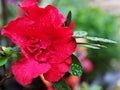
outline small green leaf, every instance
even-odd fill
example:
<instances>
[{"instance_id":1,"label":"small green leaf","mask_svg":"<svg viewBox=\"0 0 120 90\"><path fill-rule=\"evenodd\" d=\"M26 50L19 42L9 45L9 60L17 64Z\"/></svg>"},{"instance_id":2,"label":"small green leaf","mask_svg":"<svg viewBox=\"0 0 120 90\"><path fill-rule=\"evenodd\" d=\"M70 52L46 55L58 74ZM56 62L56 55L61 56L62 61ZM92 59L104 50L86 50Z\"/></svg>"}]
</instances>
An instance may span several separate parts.
<instances>
[{"instance_id":1,"label":"small green leaf","mask_svg":"<svg viewBox=\"0 0 120 90\"><path fill-rule=\"evenodd\" d=\"M90 90L103 90L102 87L103 86L93 86L95 87L91 87Z\"/></svg>"},{"instance_id":2,"label":"small green leaf","mask_svg":"<svg viewBox=\"0 0 120 90\"><path fill-rule=\"evenodd\" d=\"M77 44L77 46L85 47L88 48L95 49L99 49L101 48L93 45L83 44Z\"/></svg>"},{"instance_id":3,"label":"small green leaf","mask_svg":"<svg viewBox=\"0 0 120 90\"><path fill-rule=\"evenodd\" d=\"M90 37L88 36L85 38L92 41L96 41L108 43L117 43L115 41L108 39L95 37Z\"/></svg>"},{"instance_id":4,"label":"small green leaf","mask_svg":"<svg viewBox=\"0 0 120 90\"><path fill-rule=\"evenodd\" d=\"M0 57L0 66L2 66L7 63L7 62L9 58L10 57Z\"/></svg>"},{"instance_id":5,"label":"small green leaf","mask_svg":"<svg viewBox=\"0 0 120 90\"><path fill-rule=\"evenodd\" d=\"M19 47L15 46L17 47L13 47L12 50L14 52L20 52L20 51Z\"/></svg>"},{"instance_id":6,"label":"small green leaf","mask_svg":"<svg viewBox=\"0 0 120 90\"><path fill-rule=\"evenodd\" d=\"M71 11L69 11L67 17L67 19L64 26L69 26L71 21L72 15Z\"/></svg>"},{"instance_id":7,"label":"small green leaf","mask_svg":"<svg viewBox=\"0 0 120 90\"><path fill-rule=\"evenodd\" d=\"M90 44L93 46L104 48L106 48L108 47L100 44Z\"/></svg>"},{"instance_id":8,"label":"small green leaf","mask_svg":"<svg viewBox=\"0 0 120 90\"><path fill-rule=\"evenodd\" d=\"M71 90L69 86L67 84L63 78L57 82L54 82L53 85L55 89L56 90Z\"/></svg>"},{"instance_id":9,"label":"small green leaf","mask_svg":"<svg viewBox=\"0 0 120 90\"><path fill-rule=\"evenodd\" d=\"M4 51L2 50L0 50L0 55L5 55Z\"/></svg>"},{"instance_id":10,"label":"small green leaf","mask_svg":"<svg viewBox=\"0 0 120 90\"><path fill-rule=\"evenodd\" d=\"M107 48L106 46L100 44L96 44L84 43L77 43L77 46L80 46L93 49L94 49Z\"/></svg>"},{"instance_id":11,"label":"small green leaf","mask_svg":"<svg viewBox=\"0 0 120 90\"><path fill-rule=\"evenodd\" d=\"M74 31L74 33L73 37L76 38L82 38L86 36L87 36L87 32L83 31Z\"/></svg>"},{"instance_id":12,"label":"small green leaf","mask_svg":"<svg viewBox=\"0 0 120 90\"><path fill-rule=\"evenodd\" d=\"M76 76L81 76L82 74L82 67L78 59L75 55L72 55L72 63L70 69L70 73Z\"/></svg>"},{"instance_id":13,"label":"small green leaf","mask_svg":"<svg viewBox=\"0 0 120 90\"><path fill-rule=\"evenodd\" d=\"M11 47L7 47L4 49L4 53L7 55L10 55L12 52L12 48Z\"/></svg>"},{"instance_id":14,"label":"small green leaf","mask_svg":"<svg viewBox=\"0 0 120 90\"><path fill-rule=\"evenodd\" d=\"M81 84L82 90L90 90L90 89L89 85L85 82L84 82Z\"/></svg>"}]
</instances>

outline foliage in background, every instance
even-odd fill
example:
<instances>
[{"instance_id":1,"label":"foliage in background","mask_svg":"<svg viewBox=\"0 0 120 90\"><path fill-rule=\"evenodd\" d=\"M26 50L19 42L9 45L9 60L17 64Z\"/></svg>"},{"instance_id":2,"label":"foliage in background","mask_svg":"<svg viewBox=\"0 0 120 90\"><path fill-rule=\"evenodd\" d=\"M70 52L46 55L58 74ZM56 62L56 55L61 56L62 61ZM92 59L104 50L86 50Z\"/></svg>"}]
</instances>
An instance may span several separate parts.
<instances>
[{"instance_id":1,"label":"foliage in background","mask_svg":"<svg viewBox=\"0 0 120 90\"><path fill-rule=\"evenodd\" d=\"M87 8L87 9L79 11L78 12L75 18L76 29L79 30L81 29L87 31L90 36L94 36L106 38L118 41L116 35L117 35L118 27L116 21L116 17L112 15L110 15L104 12L97 8ZM89 60L90 58L93 62L94 66L94 70L97 72L102 72L108 70L106 69L110 69L110 59L111 61L114 57L116 59L118 56L119 55L115 53L119 53L118 49L117 44L113 45L114 44L105 44L109 47L106 49L100 49L99 51L97 50L93 50L89 49L89 55L88 53Z\"/></svg>"},{"instance_id":2,"label":"foliage in background","mask_svg":"<svg viewBox=\"0 0 120 90\"><path fill-rule=\"evenodd\" d=\"M87 8L87 9L79 11L78 12L74 20L75 20L76 30L83 30L87 31L90 36L94 36L106 38L111 39L117 41L118 41L117 33L119 28L118 29L117 18L113 15L111 15L104 12L98 8ZM105 49L104 48L99 50L100 51L96 50L93 50L89 49L89 56L87 57L93 61L94 65L95 68L94 68L96 72L101 71L106 71L107 69L111 69L110 66L110 61L113 59L118 59L118 55L115 53L119 53L117 44L113 45L114 44L107 44L105 45L109 47ZM94 43L93 41L92 43Z\"/></svg>"},{"instance_id":3,"label":"foliage in background","mask_svg":"<svg viewBox=\"0 0 120 90\"><path fill-rule=\"evenodd\" d=\"M2 26L6 25L11 20L16 16L17 10L18 10L17 3L18 0L9 0L8 2L7 0L2 0L0 1L0 30L1 30ZM7 46L8 44L7 42L9 42L10 45L12 44L10 40L1 35L1 33L0 33L0 45ZM6 4L2 5L3 2ZM5 13L3 14L3 9ZM3 18L5 16L6 19ZM5 7L5 10L4 7ZM5 14L5 15L4 15Z\"/></svg>"}]
</instances>

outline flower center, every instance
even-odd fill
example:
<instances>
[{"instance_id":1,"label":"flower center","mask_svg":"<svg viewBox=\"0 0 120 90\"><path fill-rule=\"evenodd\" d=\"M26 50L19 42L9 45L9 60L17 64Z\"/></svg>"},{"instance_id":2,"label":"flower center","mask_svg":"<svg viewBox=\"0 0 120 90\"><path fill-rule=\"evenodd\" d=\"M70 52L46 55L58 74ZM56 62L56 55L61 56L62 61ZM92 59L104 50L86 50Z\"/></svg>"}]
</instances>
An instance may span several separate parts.
<instances>
[{"instance_id":1,"label":"flower center","mask_svg":"<svg viewBox=\"0 0 120 90\"><path fill-rule=\"evenodd\" d=\"M51 51L50 50L53 46L52 45L52 41L50 40L41 40L38 38L31 37L33 38L29 38L27 42L27 47L26 47L28 52L34 57L34 59L38 61L39 62L45 62L51 58Z\"/></svg>"}]
</instances>

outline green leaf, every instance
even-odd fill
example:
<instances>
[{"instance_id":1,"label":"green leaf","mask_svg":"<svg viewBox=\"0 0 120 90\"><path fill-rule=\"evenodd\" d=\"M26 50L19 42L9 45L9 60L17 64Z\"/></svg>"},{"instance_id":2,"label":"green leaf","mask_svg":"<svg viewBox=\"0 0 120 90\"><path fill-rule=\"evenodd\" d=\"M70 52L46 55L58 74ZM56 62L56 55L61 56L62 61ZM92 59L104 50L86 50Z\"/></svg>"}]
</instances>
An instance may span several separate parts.
<instances>
[{"instance_id":1,"label":"green leaf","mask_svg":"<svg viewBox=\"0 0 120 90\"><path fill-rule=\"evenodd\" d=\"M101 86L94 86L93 88L92 86L90 90L103 90Z\"/></svg>"},{"instance_id":2,"label":"green leaf","mask_svg":"<svg viewBox=\"0 0 120 90\"><path fill-rule=\"evenodd\" d=\"M2 66L7 63L7 62L9 58L10 57L0 57L0 66Z\"/></svg>"},{"instance_id":3,"label":"green leaf","mask_svg":"<svg viewBox=\"0 0 120 90\"><path fill-rule=\"evenodd\" d=\"M81 76L82 74L82 67L78 59L75 55L72 55L72 63L70 69L70 73L76 76Z\"/></svg>"},{"instance_id":4,"label":"green leaf","mask_svg":"<svg viewBox=\"0 0 120 90\"><path fill-rule=\"evenodd\" d=\"M71 21L72 15L71 11L69 11L67 17L67 19L64 26L69 26Z\"/></svg>"},{"instance_id":5,"label":"green leaf","mask_svg":"<svg viewBox=\"0 0 120 90\"><path fill-rule=\"evenodd\" d=\"M65 81L63 77L62 79L57 82L54 82L53 85L55 89L56 90L72 90L70 88Z\"/></svg>"},{"instance_id":6,"label":"green leaf","mask_svg":"<svg viewBox=\"0 0 120 90\"><path fill-rule=\"evenodd\" d=\"M76 38L82 38L86 36L87 36L87 32L83 31L74 31L74 33L73 37Z\"/></svg>"},{"instance_id":7,"label":"green leaf","mask_svg":"<svg viewBox=\"0 0 120 90\"><path fill-rule=\"evenodd\" d=\"M2 50L0 50L0 55L5 55L4 51Z\"/></svg>"},{"instance_id":8,"label":"green leaf","mask_svg":"<svg viewBox=\"0 0 120 90\"><path fill-rule=\"evenodd\" d=\"M81 84L82 90L90 90L90 89L89 85L85 82L84 82Z\"/></svg>"},{"instance_id":9,"label":"green leaf","mask_svg":"<svg viewBox=\"0 0 120 90\"><path fill-rule=\"evenodd\" d=\"M77 44L77 46L85 47L88 48L95 49L99 49L101 48L93 45L83 44Z\"/></svg>"},{"instance_id":10,"label":"green leaf","mask_svg":"<svg viewBox=\"0 0 120 90\"><path fill-rule=\"evenodd\" d=\"M84 43L77 43L77 46L86 47L86 48L97 49L104 48L108 48L105 46L100 44L96 44Z\"/></svg>"},{"instance_id":11,"label":"green leaf","mask_svg":"<svg viewBox=\"0 0 120 90\"><path fill-rule=\"evenodd\" d=\"M20 48L16 46L12 48L12 51L15 52L20 52Z\"/></svg>"},{"instance_id":12,"label":"green leaf","mask_svg":"<svg viewBox=\"0 0 120 90\"><path fill-rule=\"evenodd\" d=\"M117 43L115 41L108 39L95 37L90 37L88 36L85 38L92 41L96 41L108 43Z\"/></svg>"},{"instance_id":13,"label":"green leaf","mask_svg":"<svg viewBox=\"0 0 120 90\"><path fill-rule=\"evenodd\" d=\"M93 46L104 48L106 48L108 47L100 44L90 44Z\"/></svg>"},{"instance_id":14,"label":"green leaf","mask_svg":"<svg viewBox=\"0 0 120 90\"><path fill-rule=\"evenodd\" d=\"M4 51L4 52L6 55L10 55L12 52L12 48L10 47L6 47Z\"/></svg>"}]
</instances>

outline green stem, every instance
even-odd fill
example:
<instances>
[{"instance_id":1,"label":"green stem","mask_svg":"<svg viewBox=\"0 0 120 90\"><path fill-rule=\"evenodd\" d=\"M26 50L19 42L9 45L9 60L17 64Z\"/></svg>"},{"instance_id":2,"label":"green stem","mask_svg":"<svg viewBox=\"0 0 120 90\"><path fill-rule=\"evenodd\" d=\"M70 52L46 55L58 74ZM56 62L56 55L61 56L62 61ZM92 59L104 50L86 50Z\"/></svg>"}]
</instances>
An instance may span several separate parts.
<instances>
[{"instance_id":1,"label":"green stem","mask_svg":"<svg viewBox=\"0 0 120 90\"><path fill-rule=\"evenodd\" d=\"M38 1L40 4L42 0L38 0Z\"/></svg>"},{"instance_id":2,"label":"green stem","mask_svg":"<svg viewBox=\"0 0 120 90\"><path fill-rule=\"evenodd\" d=\"M6 67L5 66L4 64L3 66L3 76L1 80L0 81L0 86L2 86L6 80L14 76L12 74L11 71L7 71Z\"/></svg>"},{"instance_id":3,"label":"green stem","mask_svg":"<svg viewBox=\"0 0 120 90\"><path fill-rule=\"evenodd\" d=\"M5 74L7 70L6 71L6 67L7 66L3 65L3 72L4 76Z\"/></svg>"}]
</instances>

